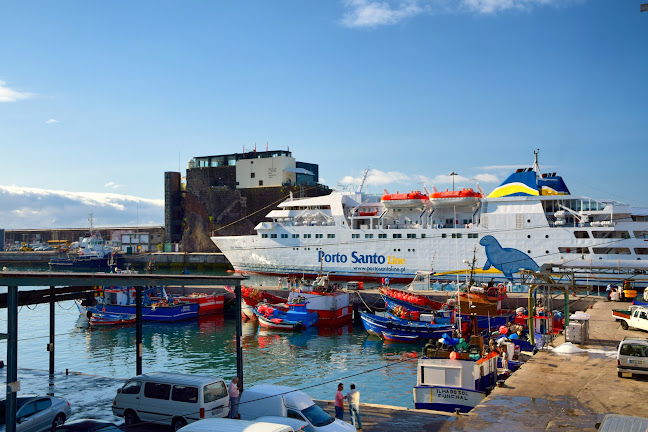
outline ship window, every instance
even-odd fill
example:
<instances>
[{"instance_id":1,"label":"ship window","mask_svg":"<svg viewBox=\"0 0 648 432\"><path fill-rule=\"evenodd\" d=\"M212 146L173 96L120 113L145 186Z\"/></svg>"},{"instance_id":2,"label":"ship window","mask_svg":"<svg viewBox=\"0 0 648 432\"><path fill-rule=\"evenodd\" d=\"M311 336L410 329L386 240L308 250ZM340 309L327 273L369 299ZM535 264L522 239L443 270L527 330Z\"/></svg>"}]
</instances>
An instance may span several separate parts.
<instances>
[{"instance_id":1,"label":"ship window","mask_svg":"<svg viewBox=\"0 0 648 432\"><path fill-rule=\"evenodd\" d=\"M251 174L251 178L255 178L255 174L253 171Z\"/></svg>"},{"instance_id":2,"label":"ship window","mask_svg":"<svg viewBox=\"0 0 648 432\"><path fill-rule=\"evenodd\" d=\"M393 234L393 238L402 238L402 234Z\"/></svg>"},{"instance_id":3,"label":"ship window","mask_svg":"<svg viewBox=\"0 0 648 432\"><path fill-rule=\"evenodd\" d=\"M327 234L327 238L335 238L335 234Z\"/></svg>"},{"instance_id":4,"label":"ship window","mask_svg":"<svg viewBox=\"0 0 648 432\"><path fill-rule=\"evenodd\" d=\"M292 234L292 238L299 238L299 234Z\"/></svg>"},{"instance_id":5,"label":"ship window","mask_svg":"<svg viewBox=\"0 0 648 432\"><path fill-rule=\"evenodd\" d=\"M592 236L595 238L615 238L626 239L630 238L629 233L630 232L624 231L592 231Z\"/></svg>"},{"instance_id":6,"label":"ship window","mask_svg":"<svg viewBox=\"0 0 648 432\"><path fill-rule=\"evenodd\" d=\"M469 233L468 236L468 238L478 238L478 234L476 233Z\"/></svg>"},{"instance_id":7,"label":"ship window","mask_svg":"<svg viewBox=\"0 0 648 432\"><path fill-rule=\"evenodd\" d=\"M635 238L642 239L648 239L648 231L635 231L634 234Z\"/></svg>"},{"instance_id":8,"label":"ship window","mask_svg":"<svg viewBox=\"0 0 648 432\"><path fill-rule=\"evenodd\" d=\"M373 234L365 234L365 238L373 238Z\"/></svg>"},{"instance_id":9,"label":"ship window","mask_svg":"<svg viewBox=\"0 0 648 432\"><path fill-rule=\"evenodd\" d=\"M315 234L315 238L323 238L323 234Z\"/></svg>"},{"instance_id":10,"label":"ship window","mask_svg":"<svg viewBox=\"0 0 648 432\"><path fill-rule=\"evenodd\" d=\"M440 236L443 238L447 238L447 234L444 233Z\"/></svg>"},{"instance_id":11,"label":"ship window","mask_svg":"<svg viewBox=\"0 0 648 432\"><path fill-rule=\"evenodd\" d=\"M414 239L416 238L416 234L407 234L407 238L414 238Z\"/></svg>"},{"instance_id":12,"label":"ship window","mask_svg":"<svg viewBox=\"0 0 648 432\"><path fill-rule=\"evenodd\" d=\"M422 233L421 236L422 239L425 239L426 238L426 234L424 233Z\"/></svg>"},{"instance_id":13,"label":"ship window","mask_svg":"<svg viewBox=\"0 0 648 432\"><path fill-rule=\"evenodd\" d=\"M263 180L259 180L259 186L263 186Z\"/></svg>"},{"instance_id":14,"label":"ship window","mask_svg":"<svg viewBox=\"0 0 648 432\"><path fill-rule=\"evenodd\" d=\"M281 238L288 238L288 234L281 234Z\"/></svg>"},{"instance_id":15,"label":"ship window","mask_svg":"<svg viewBox=\"0 0 648 432\"><path fill-rule=\"evenodd\" d=\"M574 254L588 254L590 253L588 248L586 247L559 247L559 252L561 253Z\"/></svg>"},{"instance_id":16,"label":"ship window","mask_svg":"<svg viewBox=\"0 0 648 432\"><path fill-rule=\"evenodd\" d=\"M462 238L462 234L460 233L452 233L452 238Z\"/></svg>"},{"instance_id":17,"label":"ship window","mask_svg":"<svg viewBox=\"0 0 648 432\"><path fill-rule=\"evenodd\" d=\"M635 248L635 253L638 255L648 255L648 248Z\"/></svg>"},{"instance_id":18,"label":"ship window","mask_svg":"<svg viewBox=\"0 0 648 432\"><path fill-rule=\"evenodd\" d=\"M270 238L277 238L277 234L270 234Z\"/></svg>"},{"instance_id":19,"label":"ship window","mask_svg":"<svg viewBox=\"0 0 648 432\"><path fill-rule=\"evenodd\" d=\"M387 235L385 234L378 234L378 238L387 238Z\"/></svg>"},{"instance_id":20,"label":"ship window","mask_svg":"<svg viewBox=\"0 0 648 432\"><path fill-rule=\"evenodd\" d=\"M593 249L593 253L598 254L604 254L625 255L629 255L630 253L630 249L628 248L608 248L601 247L597 248L591 248Z\"/></svg>"},{"instance_id":21,"label":"ship window","mask_svg":"<svg viewBox=\"0 0 648 432\"><path fill-rule=\"evenodd\" d=\"M268 238L268 234L265 234L265 233L261 235L263 239L264 238Z\"/></svg>"},{"instance_id":22,"label":"ship window","mask_svg":"<svg viewBox=\"0 0 648 432\"><path fill-rule=\"evenodd\" d=\"M311 238L311 234L304 234L304 238Z\"/></svg>"},{"instance_id":23,"label":"ship window","mask_svg":"<svg viewBox=\"0 0 648 432\"><path fill-rule=\"evenodd\" d=\"M589 233L586 231L576 231L574 232L575 238L590 238Z\"/></svg>"},{"instance_id":24,"label":"ship window","mask_svg":"<svg viewBox=\"0 0 648 432\"><path fill-rule=\"evenodd\" d=\"M358 234L352 234L352 238L355 239L360 237L360 235Z\"/></svg>"}]
</instances>

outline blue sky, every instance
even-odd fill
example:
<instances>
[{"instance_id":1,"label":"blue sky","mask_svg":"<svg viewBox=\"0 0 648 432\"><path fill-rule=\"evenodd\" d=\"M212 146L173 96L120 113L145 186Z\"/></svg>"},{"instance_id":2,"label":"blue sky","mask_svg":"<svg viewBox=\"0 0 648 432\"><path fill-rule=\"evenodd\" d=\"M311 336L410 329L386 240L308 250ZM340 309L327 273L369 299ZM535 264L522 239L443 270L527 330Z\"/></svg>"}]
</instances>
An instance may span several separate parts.
<instances>
[{"instance_id":1,"label":"blue sky","mask_svg":"<svg viewBox=\"0 0 648 432\"><path fill-rule=\"evenodd\" d=\"M0 142L3 163L0 172L0 226L65 225L87 220L87 211L70 220L48 218L49 210L39 198L44 194L85 202L101 225L101 207L112 203L122 210L102 219L104 224L134 224L137 213L151 206L150 223L163 224L163 172L183 170L191 157L253 149L290 149L298 160L320 164L320 175L330 187L357 181L366 167L372 168L369 191L451 187L450 171L458 172L457 186L474 186L475 178L488 193L504 179L512 166L532 164L534 149L540 148L540 165L561 173L573 193L617 200L648 207L646 166L648 119L648 13L639 13L640 1L568 0L473 0L175 1L50 2L3 2L0 6Z\"/></svg>"}]
</instances>

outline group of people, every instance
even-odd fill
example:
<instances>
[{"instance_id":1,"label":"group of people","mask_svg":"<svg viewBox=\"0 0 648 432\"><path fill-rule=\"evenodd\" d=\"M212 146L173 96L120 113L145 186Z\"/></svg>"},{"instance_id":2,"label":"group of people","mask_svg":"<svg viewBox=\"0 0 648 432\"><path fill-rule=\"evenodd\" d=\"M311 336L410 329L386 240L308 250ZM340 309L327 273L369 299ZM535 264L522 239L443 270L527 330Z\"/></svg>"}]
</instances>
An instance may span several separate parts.
<instances>
[{"instance_id":1,"label":"group of people","mask_svg":"<svg viewBox=\"0 0 648 432\"><path fill-rule=\"evenodd\" d=\"M350 391L344 396L342 392L344 388L343 384L339 382L335 397L335 417L343 421L344 414L344 400L348 401L350 417L353 425L359 430L363 429L360 416L360 393L356 388L354 383L350 384ZM241 390L238 377L234 377L230 383L228 388L230 400L230 409L229 418L235 419L239 419L238 409Z\"/></svg>"},{"instance_id":2,"label":"group of people","mask_svg":"<svg viewBox=\"0 0 648 432\"><path fill-rule=\"evenodd\" d=\"M335 417L343 421L344 413L344 400L347 400L349 405L349 411L352 423L358 431L363 429L360 416L359 402L360 398L360 392L356 388L354 383L350 384L350 391L344 396L342 392L344 388L343 384L339 382L335 397Z\"/></svg>"},{"instance_id":3,"label":"group of people","mask_svg":"<svg viewBox=\"0 0 648 432\"><path fill-rule=\"evenodd\" d=\"M611 283L607 285L606 291L608 300L611 300L611 296L612 292L618 292L620 301L624 301L625 299L625 295L624 291L627 290L631 290L632 288L630 281L626 280L625 279L622 286L614 287Z\"/></svg>"}]
</instances>

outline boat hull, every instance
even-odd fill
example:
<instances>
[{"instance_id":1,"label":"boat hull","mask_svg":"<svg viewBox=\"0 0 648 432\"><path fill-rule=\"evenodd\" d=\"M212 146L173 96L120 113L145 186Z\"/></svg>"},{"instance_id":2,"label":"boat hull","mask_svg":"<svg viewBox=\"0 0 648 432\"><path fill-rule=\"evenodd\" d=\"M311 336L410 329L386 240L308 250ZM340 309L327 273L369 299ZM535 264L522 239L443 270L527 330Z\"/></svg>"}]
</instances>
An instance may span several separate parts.
<instances>
[{"instance_id":1,"label":"boat hull","mask_svg":"<svg viewBox=\"0 0 648 432\"><path fill-rule=\"evenodd\" d=\"M456 412L456 409L463 413L468 412L480 403L486 397L486 393L478 391L465 389L439 386L415 386L413 389L414 404L416 409L425 409L449 412Z\"/></svg>"},{"instance_id":2,"label":"boat hull","mask_svg":"<svg viewBox=\"0 0 648 432\"><path fill-rule=\"evenodd\" d=\"M413 322L409 324L402 324L393 320L375 315L360 312L360 316L365 328L368 333L388 340L402 342L415 342L424 339L438 339L445 333L452 333L454 327L450 325L444 325L424 324Z\"/></svg>"},{"instance_id":3,"label":"boat hull","mask_svg":"<svg viewBox=\"0 0 648 432\"><path fill-rule=\"evenodd\" d=\"M222 312L224 308L224 296L220 295L199 295L197 296L174 296L174 299L180 302L189 303L196 303L199 305L199 309L198 313L200 316L215 313Z\"/></svg>"},{"instance_id":4,"label":"boat hull","mask_svg":"<svg viewBox=\"0 0 648 432\"><path fill-rule=\"evenodd\" d=\"M188 304L164 306L157 307L149 306L142 306L142 321L169 322L176 322L198 318L199 305L196 303L194 304ZM103 304L96 307L99 312L115 313L120 314L136 314L136 309L135 305L119 305Z\"/></svg>"}]
</instances>

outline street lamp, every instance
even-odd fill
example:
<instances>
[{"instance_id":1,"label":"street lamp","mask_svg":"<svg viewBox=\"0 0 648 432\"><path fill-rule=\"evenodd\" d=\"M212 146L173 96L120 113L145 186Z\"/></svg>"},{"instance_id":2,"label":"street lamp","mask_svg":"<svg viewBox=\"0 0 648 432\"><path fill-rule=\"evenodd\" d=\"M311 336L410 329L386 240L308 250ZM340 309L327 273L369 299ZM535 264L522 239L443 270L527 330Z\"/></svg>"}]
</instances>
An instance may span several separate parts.
<instances>
[{"instance_id":1,"label":"street lamp","mask_svg":"<svg viewBox=\"0 0 648 432\"><path fill-rule=\"evenodd\" d=\"M457 173L453 171L453 172L450 173L449 176L452 176L453 192L455 189L455 179L454 177L458 175Z\"/></svg>"}]
</instances>

